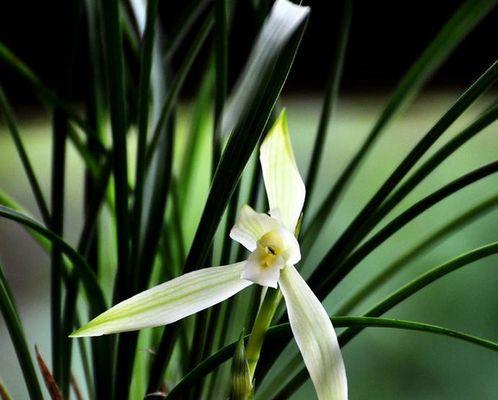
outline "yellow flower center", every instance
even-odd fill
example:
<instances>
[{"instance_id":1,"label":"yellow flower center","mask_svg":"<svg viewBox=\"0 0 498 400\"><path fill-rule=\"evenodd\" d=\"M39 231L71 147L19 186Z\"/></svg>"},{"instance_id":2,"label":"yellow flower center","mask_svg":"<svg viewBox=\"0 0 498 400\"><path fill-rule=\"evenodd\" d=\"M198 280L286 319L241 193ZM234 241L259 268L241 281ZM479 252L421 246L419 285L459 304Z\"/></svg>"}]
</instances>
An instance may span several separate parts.
<instances>
[{"instance_id":1,"label":"yellow flower center","mask_svg":"<svg viewBox=\"0 0 498 400\"><path fill-rule=\"evenodd\" d=\"M258 240L257 245L258 254L261 265L266 268L271 267L275 264L278 256L283 250L283 242L281 237L278 231L270 231L264 235Z\"/></svg>"}]
</instances>

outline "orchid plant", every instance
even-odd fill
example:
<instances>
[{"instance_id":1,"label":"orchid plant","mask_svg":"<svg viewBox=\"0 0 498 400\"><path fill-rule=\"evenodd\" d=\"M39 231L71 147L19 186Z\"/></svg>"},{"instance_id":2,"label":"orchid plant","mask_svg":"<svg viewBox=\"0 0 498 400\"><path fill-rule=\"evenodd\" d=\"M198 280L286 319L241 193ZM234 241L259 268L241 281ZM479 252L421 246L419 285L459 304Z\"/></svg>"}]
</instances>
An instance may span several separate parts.
<instances>
[{"instance_id":1,"label":"orchid plant","mask_svg":"<svg viewBox=\"0 0 498 400\"><path fill-rule=\"evenodd\" d=\"M344 400L350 391L362 398L386 398L386 393L365 384L385 375L357 365L380 363L370 350L348 355L348 380L341 350L366 329L380 328L426 332L464 341L498 353L498 343L441 326L383 315L443 276L498 253L497 238L421 273L381 299L383 285L417 261L431 248L498 207L495 181L455 204L431 222L403 237L402 228L440 203L498 172L498 161L491 145L481 149L477 156L460 158L448 184L430 177L453 154L498 119L498 103L486 99L479 115L470 108L498 79L498 62L482 68L481 76L462 75L470 84L425 134L412 115L410 125L420 139L406 154L397 154L413 142L402 135L403 146L391 148L387 163L381 141L389 126L479 22L497 8L498 0L463 0L403 76L365 137L358 132L365 124L347 116L355 125L343 135L335 113L353 14L353 0L333 2L230 0L162 2L155 0L63 0L61 24L52 30L65 42L42 43L53 47L59 61L55 88L19 56L26 52L0 37L0 98L2 163L9 176L0 186L0 218L20 225L50 259L50 319L42 315L40 327L50 332L50 345L34 329L26 329L16 308L17 292L0 264L0 334L4 320L17 357L1 357L0 398L119 400L157 399L220 400L285 400L303 398L301 388L310 377L319 400ZM32 160L22 131L32 124L18 124L9 100L11 74L31 88L49 115L39 123L52 131L51 139L37 135L51 150L51 175L40 150ZM303 71L292 67L299 56L302 63L320 62L327 71L323 93L300 112L281 95L288 79ZM314 138L304 185L293 153L285 110L277 118L276 105L285 103L302 124L301 135ZM448 384L453 391L464 389L473 397L477 386L482 398L496 394L495 384L484 389L482 380L496 365L496 359L477 358L472 385L466 368ZM9 257L5 271L37 267L45 257ZM20 165L38 210L30 209L26 194L17 202L8 183L16 180L15 194L21 192ZM442 397L431 382L412 385L411 398ZM328 313L321 303L330 295L347 299ZM358 183L358 173L373 159L368 185ZM266 189L268 214L256 212L263 184ZM367 258L391 239L394 251L386 251L373 261ZM11 139L21 163L9 165L11 149L3 142ZM234 85L240 62L229 49L238 47L246 60ZM303 129L311 129L316 108L320 109L315 135ZM454 310L460 321L476 322L471 315ZM340 285L361 267L370 272L353 275L342 293ZM323 31L326 39L317 47L313 32ZM1 250L8 250L10 234L2 234ZM73 93L75 82L81 80L85 93ZM318 59L313 61L307 47L319 48ZM488 150L489 163L475 167ZM333 154L324 177L325 154ZM71 221L83 216L79 233ZM22 373L25 386L9 378ZM361 115L370 118L373 109L360 108ZM404 362L405 373L412 376L412 365ZM400 163L385 177L392 160ZM193 88L190 104L181 100ZM484 237L485 229L472 236L474 241ZM231 378L223 364L231 359ZM332 215L334 232L326 230ZM469 123L461 132L446 133ZM287 347L293 336L298 347ZM377 43L388 51L392 43ZM334 13L321 12L332 4ZM474 300L485 303L482 292ZM417 191L421 182L432 183ZM335 328L346 328L336 336Z\"/></svg>"},{"instance_id":2,"label":"orchid plant","mask_svg":"<svg viewBox=\"0 0 498 400\"><path fill-rule=\"evenodd\" d=\"M116 305L73 333L72 337L94 336L135 330L169 324L208 308L234 295L252 284L257 284L267 288L279 288L284 298L293 334L320 400L347 400L347 382L344 364L335 332L327 312L294 266L301 260L300 246L296 238L298 224L305 199L305 187L296 163L288 129L286 114L284 109L260 147L260 162L270 210L268 214L257 212L247 205L243 206L238 220L229 236L251 252L247 260L224 266L204 268L188 273L140 293ZM261 339L255 332L249 340L247 350L250 376L253 377L261 344ZM266 314L268 310L259 310L262 315ZM253 333L262 327L254 326ZM262 320L256 318L255 326ZM268 303L262 301L262 309ZM257 357L250 357L255 352Z\"/></svg>"}]
</instances>

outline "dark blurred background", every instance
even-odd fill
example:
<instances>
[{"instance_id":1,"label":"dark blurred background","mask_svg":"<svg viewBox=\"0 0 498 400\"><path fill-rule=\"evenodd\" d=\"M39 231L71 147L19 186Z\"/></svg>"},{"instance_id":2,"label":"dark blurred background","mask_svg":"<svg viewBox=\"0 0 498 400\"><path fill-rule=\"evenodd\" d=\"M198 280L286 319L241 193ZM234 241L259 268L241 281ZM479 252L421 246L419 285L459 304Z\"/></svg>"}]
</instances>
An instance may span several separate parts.
<instances>
[{"instance_id":1,"label":"dark blurred background","mask_svg":"<svg viewBox=\"0 0 498 400\"><path fill-rule=\"evenodd\" d=\"M347 92L389 91L463 1L451 0L406 2L390 1L356 1L354 5L352 29L344 71L343 90ZM3 2L0 17L0 39L33 68L46 82L55 88L60 71L58 67L60 50L64 40L60 35L64 18L64 0L46 2L30 2L29 6L24 2ZM287 92L316 92L323 88L333 47L333 39L342 1L303 1L312 7L312 20L308 25L303 44L286 88ZM498 46L483 45L494 41L498 35L498 9L494 9L463 42L430 82L431 87L458 87L466 85L470 82L498 57ZM234 31L230 38L230 77L233 82L245 60L255 35L256 21L249 1L237 0L233 22ZM36 100L29 89L4 65L0 65L0 81L5 87L12 101L19 105L36 104ZM166 33L178 28L176 21L197 1L169 0L161 3L161 23ZM85 90L82 79L77 79L78 75L84 74L87 57L83 41L78 49L72 98L77 101L83 98ZM184 95L188 95L197 88L199 74L206 65L199 61L195 67L196 73L188 80ZM173 66L177 65L185 50L180 48L173 60ZM208 0L206 10L211 7Z\"/></svg>"}]
</instances>

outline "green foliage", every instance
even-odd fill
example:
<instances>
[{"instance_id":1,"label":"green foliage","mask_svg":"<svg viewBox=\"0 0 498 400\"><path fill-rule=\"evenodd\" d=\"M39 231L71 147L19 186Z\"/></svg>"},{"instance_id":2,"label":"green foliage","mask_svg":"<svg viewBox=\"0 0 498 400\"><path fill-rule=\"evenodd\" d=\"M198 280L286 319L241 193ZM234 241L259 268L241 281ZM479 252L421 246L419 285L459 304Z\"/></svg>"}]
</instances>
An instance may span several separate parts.
<instances>
[{"instance_id":1,"label":"green foliage","mask_svg":"<svg viewBox=\"0 0 498 400\"><path fill-rule=\"evenodd\" d=\"M234 253L228 234L235 221L240 203L258 206L261 180L257 155L260 142L276 117L280 96L302 43L311 9L279 0L270 8L270 2L245 0L258 35L235 87L229 90L229 77L233 74L229 48L232 16L238 6L226 0L192 1L186 5L182 18L166 31L158 24L160 1L89 0L72 2L68 12L67 43L62 53L64 83L51 89L14 51L0 42L0 60L28 84L52 115L52 155L50 201L46 198L39 175L5 93L0 86L0 110L26 176L42 222L0 189L0 217L20 225L38 242L51 259L51 338L52 364L42 370L68 399L73 371L84 369L86 392L93 399L157 398L218 399L230 394L233 399L252 399L293 336L285 317L273 318L281 296L279 290L253 291L251 299L234 298L191 319L146 332L122 334L78 342L68 338L70 332L114 304L167 279L211 265L227 264L243 259L243 250ZM328 253L310 269L309 285L321 300L336 292L340 282L411 221L457 193L498 172L496 159L465 173L406 207L402 202L444 162L498 118L498 105L496 101L472 122L433 151L454 124L498 79L498 63L494 63L464 92L397 165L334 242L328 239ZM496 0L467 0L460 6L401 79L370 132L334 183L325 188L326 195L314 214L303 214L301 236L303 259L308 261L316 240L335 211L366 158L394 118L407 106L442 63L496 4ZM436 325L381 316L433 282L469 264L498 253L498 243L490 243L443 263L394 291L361 316L330 317L336 328L346 328L338 337L343 347L366 328L388 328L430 333L466 341L498 353L495 342ZM326 137L334 119L352 15L353 0L343 0L340 23L332 42L329 72L308 169L306 211L319 199L317 184L325 150L335 137ZM356 286L337 313L348 315L407 265L417 260L435 243L454 235L464 226L497 207L496 193L457 217L448 217L439 229L426 231L416 246L399 254L361 287ZM0 308L20 364L30 398L38 400L44 397L29 346L30 332L24 331L9 284L0 267ZM84 170L84 184L79 194L84 205L82 227L74 246L64 231L68 161L66 143L72 143ZM89 51L89 68L85 73L90 99L80 108L69 102L75 25L86 24L84 42ZM289 399L309 377L300 360L294 360L278 375L287 377L259 393L267 399ZM177 118L184 105L179 98L195 64L205 66L187 118ZM233 326L253 332L232 343ZM231 380L222 363L232 358ZM0 381L0 396L8 395ZM210 180L210 185L199 185L199 180ZM154 356L144 356L144 347Z\"/></svg>"}]
</instances>

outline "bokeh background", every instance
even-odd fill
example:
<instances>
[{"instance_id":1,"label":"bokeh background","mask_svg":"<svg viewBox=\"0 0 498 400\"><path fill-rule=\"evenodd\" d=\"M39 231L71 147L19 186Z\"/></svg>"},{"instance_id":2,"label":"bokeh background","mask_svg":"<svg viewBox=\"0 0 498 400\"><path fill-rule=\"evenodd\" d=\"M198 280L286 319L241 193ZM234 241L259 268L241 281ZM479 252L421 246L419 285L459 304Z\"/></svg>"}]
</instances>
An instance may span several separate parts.
<instances>
[{"instance_id":1,"label":"bokeh background","mask_svg":"<svg viewBox=\"0 0 498 400\"><path fill-rule=\"evenodd\" d=\"M319 180L317 197L311 205L313 210L330 187L371 128L396 83L460 3L456 1L434 1L404 2L384 1L355 3L351 34L338 106L333 118ZM350 385L350 399L498 399L498 358L496 354L470 344L422 333L410 333L376 328L362 332L344 351ZM346 193L323 234L318 238L304 268L308 272L397 164L467 86L497 58L498 10L494 9L464 41L429 83L419 97L386 131ZM456 272L425 289L390 312L389 316L434 323L498 341L498 257L492 256ZM301 171L306 171L316 130L327 66L332 50L336 2L314 1L311 22L281 103L288 108L290 129ZM0 220L0 258L14 292L30 345L38 345L49 362L49 260L29 236L13 223ZM63 38L59 37L61 1L46 3L32 2L28 7L18 1L3 5L0 15L0 38L19 55L52 86L57 84L57 58ZM367 258L327 300L327 308L332 314L356 287L450 219L497 192L498 178L492 176L456 194L411 223ZM0 80L15 108L21 131L46 194L49 194L51 135L49 116L26 85L4 65L0 64ZM401 273L371 296L358 313L424 271L466 251L498 239L498 210L489 213L417 258ZM394 214L463 173L496 159L498 154L497 125L493 124L441 165L396 209ZM0 121L0 187L36 215L36 208L16 152L4 125ZM82 212L81 195L83 166L71 149L67 176L66 237L73 244L80 228ZM254 26L244 16L244 1L239 1L230 44L230 78L234 81L246 57L253 39ZM26 399L27 394L5 325L0 320L0 376L16 399ZM436 144L436 149L470 122L497 97L495 89L478 101ZM179 112L180 131L189 127L189 97L196 89L203 64L199 62L183 94L184 106ZM185 9L180 0L162 3L162 22L165 30L173 29L175 18ZM77 48L79 64L75 75L72 98L76 106L85 98L85 88L76 77L85 67L85 51ZM199 196L191 201L188 225L193 230L203 206L204 197ZM314 394L308 383L294 398L306 399ZM199 168L196 179L207 190L208 175ZM296 350L292 346L281 361L281 366Z\"/></svg>"}]
</instances>

